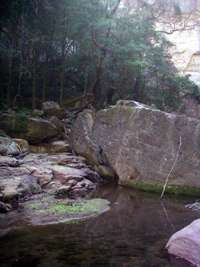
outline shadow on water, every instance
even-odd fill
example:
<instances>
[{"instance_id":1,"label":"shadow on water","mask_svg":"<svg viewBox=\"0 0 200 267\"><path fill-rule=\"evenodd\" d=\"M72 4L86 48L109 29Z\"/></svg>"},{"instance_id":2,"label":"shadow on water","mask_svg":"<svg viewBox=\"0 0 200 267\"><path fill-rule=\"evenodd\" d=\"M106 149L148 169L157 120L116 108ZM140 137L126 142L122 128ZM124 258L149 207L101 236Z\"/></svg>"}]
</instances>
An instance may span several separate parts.
<instances>
[{"instance_id":1,"label":"shadow on water","mask_svg":"<svg viewBox=\"0 0 200 267\"><path fill-rule=\"evenodd\" d=\"M111 201L111 210L97 217L90 219L84 222L72 224L62 224L36 227L30 226L26 226L13 230L0 239L0 266L3 267L76 267L175 267L185 267L184 263L176 263L168 259L164 246L171 235L178 230L190 223L195 219L199 217L199 213L185 208L185 204L192 200L182 199L168 198L161 202L158 196L152 195L118 187L106 187L101 189L97 194L98 197L106 198Z\"/></svg>"}]
</instances>

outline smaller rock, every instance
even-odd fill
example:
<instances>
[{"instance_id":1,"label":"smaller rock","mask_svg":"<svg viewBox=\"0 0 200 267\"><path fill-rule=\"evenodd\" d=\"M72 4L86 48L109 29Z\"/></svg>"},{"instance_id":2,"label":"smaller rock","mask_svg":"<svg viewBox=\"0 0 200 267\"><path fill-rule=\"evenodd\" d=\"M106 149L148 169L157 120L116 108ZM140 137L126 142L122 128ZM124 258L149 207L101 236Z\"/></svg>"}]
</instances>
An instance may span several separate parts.
<instances>
[{"instance_id":1,"label":"smaller rock","mask_svg":"<svg viewBox=\"0 0 200 267\"><path fill-rule=\"evenodd\" d=\"M62 184L66 184L71 179L75 179L77 181L81 181L84 177L85 173L83 171L76 169L68 167L61 166L55 165L56 166L52 166L52 168L54 175L54 179L59 180Z\"/></svg>"},{"instance_id":2,"label":"smaller rock","mask_svg":"<svg viewBox=\"0 0 200 267\"><path fill-rule=\"evenodd\" d=\"M52 181L53 177L53 173L52 170L43 168L39 169L41 168L39 168L35 170L30 174L33 176L38 178L40 186L43 187L45 186Z\"/></svg>"},{"instance_id":3,"label":"smaller rock","mask_svg":"<svg viewBox=\"0 0 200 267\"><path fill-rule=\"evenodd\" d=\"M36 109L34 109L32 113L33 117L42 117L44 115L44 111Z\"/></svg>"},{"instance_id":4,"label":"smaller rock","mask_svg":"<svg viewBox=\"0 0 200 267\"><path fill-rule=\"evenodd\" d=\"M20 152L23 153L29 152L29 148L30 149L28 141L27 141L24 139L13 139L13 140L17 145L19 149Z\"/></svg>"},{"instance_id":5,"label":"smaller rock","mask_svg":"<svg viewBox=\"0 0 200 267\"><path fill-rule=\"evenodd\" d=\"M20 150L18 146L15 141L8 137L1 137L0 135L0 155L6 156L7 155L14 155L12 156L20 154Z\"/></svg>"},{"instance_id":6,"label":"smaller rock","mask_svg":"<svg viewBox=\"0 0 200 267\"><path fill-rule=\"evenodd\" d=\"M53 142L40 145L31 145L30 148L31 152L34 153L66 153L71 152L71 148L70 148L69 144L63 141L55 141Z\"/></svg>"},{"instance_id":7,"label":"smaller rock","mask_svg":"<svg viewBox=\"0 0 200 267\"><path fill-rule=\"evenodd\" d=\"M20 194L20 196L36 194L41 192L41 188L39 184L38 178L31 175L25 175L22 179L19 185L18 186L18 191Z\"/></svg>"},{"instance_id":8,"label":"smaller rock","mask_svg":"<svg viewBox=\"0 0 200 267\"><path fill-rule=\"evenodd\" d=\"M6 179L6 178L0 180L0 186L2 197L3 200L8 201L8 202L17 200L19 198L29 195L36 194L41 192L41 188L38 183L38 179L37 178L30 175L22 175L24 176L17 177L11 176Z\"/></svg>"},{"instance_id":9,"label":"smaller rock","mask_svg":"<svg viewBox=\"0 0 200 267\"><path fill-rule=\"evenodd\" d=\"M53 116L49 119L50 121L50 122L56 126L60 133L64 133L64 124L58 117L54 116Z\"/></svg>"},{"instance_id":10,"label":"smaller rock","mask_svg":"<svg viewBox=\"0 0 200 267\"><path fill-rule=\"evenodd\" d=\"M4 131L0 129L0 137L8 137L8 136Z\"/></svg>"},{"instance_id":11,"label":"smaller rock","mask_svg":"<svg viewBox=\"0 0 200 267\"><path fill-rule=\"evenodd\" d=\"M2 202L0 202L0 213L6 213L12 210L12 206L9 204Z\"/></svg>"},{"instance_id":12,"label":"smaller rock","mask_svg":"<svg viewBox=\"0 0 200 267\"><path fill-rule=\"evenodd\" d=\"M51 101L47 101L42 104L42 109L44 113L44 115L48 117L55 116L61 119L64 118L65 114L64 110L63 110L57 102Z\"/></svg>"},{"instance_id":13,"label":"smaller rock","mask_svg":"<svg viewBox=\"0 0 200 267\"><path fill-rule=\"evenodd\" d=\"M79 182L74 179L70 179L69 181L68 179L67 185L73 187Z\"/></svg>"},{"instance_id":14,"label":"smaller rock","mask_svg":"<svg viewBox=\"0 0 200 267\"><path fill-rule=\"evenodd\" d=\"M71 186L69 185L65 186L62 186L56 190L55 195L58 197L67 197L69 192L71 188Z\"/></svg>"},{"instance_id":15,"label":"smaller rock","mask_svg":"<svg viewBox=\"0 0 200 267\"><path fill-rule=\"evenodd\" d=\"M22 162L14 158L9 157L5 156L0 156L0 167L17 167L21 165L22 163Z\"/></svg>"},{"instance_id":16,"label":"smaller rock","mask_svg":"<svg viewBox=\"0 0 200 267\"><path fill-rule=\"evenodd\" d=\"M20 195L20 194L15 185L11 186L13 187L8 187L10 186L5 187L3 191L2 190L2 195L3 195L2 199L6 201L13 201L17 200Z\"/></svg>"},{"instance_id":17,"label":"smaller rock","mask_svg":"<svg viewBox=\"0 0 200 267\"><path fill-rule=\"evenodd\" d=\"M24 135L28 141L32 144L39 144L39 143L51 140L56 137L59 133L59 132L56 126L54 125L49 121L44 119L38 118L29 118L28 120L28 124L27 131Z\"/></svg>"}]
</instances>

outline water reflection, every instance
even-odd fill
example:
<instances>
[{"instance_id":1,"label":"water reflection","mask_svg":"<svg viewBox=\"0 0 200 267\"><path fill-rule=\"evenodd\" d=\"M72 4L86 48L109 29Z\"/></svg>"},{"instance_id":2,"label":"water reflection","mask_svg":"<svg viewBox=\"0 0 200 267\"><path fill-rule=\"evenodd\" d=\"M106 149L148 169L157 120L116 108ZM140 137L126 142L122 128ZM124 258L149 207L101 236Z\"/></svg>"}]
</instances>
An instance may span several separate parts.
<instances>
[{"instance_id":1,"label":"water reflection","mask_svg":"<svg viewBox=\"0 0 200 267\"><path fill-rule=\"evenodd\" d=\"M111 201L112 205L110 211L100 216L78 224L62 224L58 225L37 227L25 226L9 233L0 240L0 266L5 267L45 267L49 266L58 267L161 267L166 267L179 266L168 259L164 247L169 237L175 232L199 217L199 213L185 208L185 203L192 202L185 199L166 199L161 202L158 196L136 192L135 191L121 188L105 187L98 192L96 196L105 198ZM183 262L179 267L184 267Z\"/></svg>"}]
</instances>

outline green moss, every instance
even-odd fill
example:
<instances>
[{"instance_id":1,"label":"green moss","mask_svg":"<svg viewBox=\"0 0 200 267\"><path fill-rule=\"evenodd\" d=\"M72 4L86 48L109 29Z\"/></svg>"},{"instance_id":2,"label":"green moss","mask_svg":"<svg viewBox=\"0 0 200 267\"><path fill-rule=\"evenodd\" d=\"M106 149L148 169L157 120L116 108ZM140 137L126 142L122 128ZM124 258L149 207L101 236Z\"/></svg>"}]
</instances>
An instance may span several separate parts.
<instances>
[{"instance_id":1,"label":"green moss","mask_svg":"<svg viewBox=\"0 0 200 267\"><path fill-rule=\"evenodd\" d=\"M39 213L42 214L66 215L77 215L90 214L102 212L104 210L108 208L109 204L110 203L106 200L102 199L96 199L77 201L73 202L61 201L57 201L53 199L47 197L39 201L36 201L29 203L26 204L26 208L27 208L33 212Z\"/></svg>"},{"instance_id":2,"label":"green moss","mask_svg":"<svg viewBox=\"0 0 200 267\"><path fill-rule=\"evenodd\" d=\"M50 213L54 213L63 214L68 213L72 214L81 213L84 211L84 205L83 203L79 203L71 206L67 204L56 204L48 209L48 210Z\"/></svg>"},{"instance_id":3,"label":"green moss","mask_svg":"<svg viewBox=\"0 0 200 267\"><path fill-rule=\"evenodd\" d=\"M179 195L186 196L192 196L196 197L197 195L199 198L200 194L200 188L188 186L184 186L168 185L165 192L167 194ZM127 183L122 185L135 188L146 192L156 193L161 194L161 193L163 189L163 185L159 184L160 183L155 183L140 181L134 182L136 181L130 181Z\"/></svg>"},{"instance_id":4,"label":"green moss","mask_svg":"<svg viewBox=\"0 0 200 267\"><path fill-rule=\"evenodd\" d=\"M106 200L98 199L94 199L92 200L88 200L80 202L75 202L72 204L65 203L67 204L62 203L58 203L54 204L48 208L48 212L52 213L63 214L67 213L68 214L81 214L96 213L106 204L105 201Z\"/></svg>"}]
</instances>

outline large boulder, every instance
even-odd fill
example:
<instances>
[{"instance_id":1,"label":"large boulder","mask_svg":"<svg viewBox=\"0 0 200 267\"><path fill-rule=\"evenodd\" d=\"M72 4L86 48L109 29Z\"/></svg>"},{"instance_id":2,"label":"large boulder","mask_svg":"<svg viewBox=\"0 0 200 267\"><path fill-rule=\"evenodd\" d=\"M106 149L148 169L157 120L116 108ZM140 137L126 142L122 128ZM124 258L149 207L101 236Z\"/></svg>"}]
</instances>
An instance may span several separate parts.
<instances>
[{"instance_id":1,"label":"large boulder","mask_svg":"<svg viewBox=\"0 0 200 267\"><path fill-rule=\"evenodd\" d=\"M42 104L42 109L44 113L44 115L48 117L55 116L61 119L64 118L65 114L64 110L63 110L57 102L51 101L47 101Z\"/></svg>"},{"instance_id":2,"label":"large boulder","mask_svg":"<svg viewBox=\"0 0 200 267\"><path fill-rule=\"evenodd\" d=\"M196 220L188 226L174 234L170 239L167 244L166 247L170 255L172 255L180 259L185 260L190 263L194 266L196 267L200 267L200 219Z\"/></svg>"},{"instance_id":3,"label":"large boulder","mask_svg":"<svg viewBox=\"0 0 200 267\"><path fill-rule=\"evenodd\" d=\"M37 143L36 144L41 142L50 140L55 137L59 134L59 131L57 127L50 122L50 121L38 118L29 118L28 122L28 126L27 131L25 134L25 139L29 141L29 142L33 144Z\"/></svg>"},{"instance_id":4,"label":"large boulder","mask_svg":"<svg viewBox=\"0 0 200 267\"><path fill-rule=\"evenodd\" d=\"M12 137L17 138L21 138L26 140L32 144L35 144L40 143L44 141L48 141L60 135L60 130L51 122L47 120L39 118L34 118L23 115L23 116L18 114L12 113L3 113L5 114L0 114L0 128L3 130Z\"/></svg>"},{"instance_id":5,"label":"large boulder","mask_svg":"<svg viewBox=\"0 0 200 267\"><path fill-rule=\"evenodd\" d=\"M200 121L189 117L166 113L142 104L132 101L119 101L115 106L99 111L95 114L87 110L80 114L75 122L72 132L73 149L79 154L84 156L91 162L99 167L108 165L112 168L119 178L119 184L126 185L137 187L142 189L155 190L161 192L163 186L168 175L170 175L167 189L175 192L200 194L200 171L199 167L200 163Z\"/></svg>"}]
</instances>

